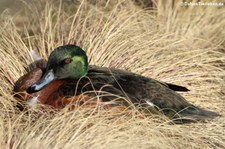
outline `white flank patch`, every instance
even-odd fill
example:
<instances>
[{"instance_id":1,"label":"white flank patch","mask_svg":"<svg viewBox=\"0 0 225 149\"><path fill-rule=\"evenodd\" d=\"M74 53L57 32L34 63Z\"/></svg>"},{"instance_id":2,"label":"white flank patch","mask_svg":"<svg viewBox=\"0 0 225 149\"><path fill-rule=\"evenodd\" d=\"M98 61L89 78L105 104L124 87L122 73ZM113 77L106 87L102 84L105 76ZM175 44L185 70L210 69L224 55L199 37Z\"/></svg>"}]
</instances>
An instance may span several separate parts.
<instances>
[{"instance_id":1,"label":"white flank patch","mask_svg":"<svg viewBox=\"0 0 225 149\"><path fill-rule=\"evenodd\" d=\"M155 105L151 102L147 100L145 100L148 105L152 107L155 107Z\"/></svg>"},{"instance_id":2,"label":"white flank patch","mask_svg":"<svg viewBox=\"0 0 225 149\"><path fill-rule=\"evenodd\" d=\"M43 59L40 55L36 49L32 49L30 52L30 56L31 56L33 61L37 61Z\"/></svg>"},{"instance_id":3,"label":"white flank patch","mask_svg":"<svg viewBox=\"0 0 225 149\"><path fill-rule=\"evenodd\" d=\"M40 102L38 98L38 95L37 97L32 97L28 102L28 106L29 104L32 108L33 107L38 103Z\"/></svg>"}]
</instances>

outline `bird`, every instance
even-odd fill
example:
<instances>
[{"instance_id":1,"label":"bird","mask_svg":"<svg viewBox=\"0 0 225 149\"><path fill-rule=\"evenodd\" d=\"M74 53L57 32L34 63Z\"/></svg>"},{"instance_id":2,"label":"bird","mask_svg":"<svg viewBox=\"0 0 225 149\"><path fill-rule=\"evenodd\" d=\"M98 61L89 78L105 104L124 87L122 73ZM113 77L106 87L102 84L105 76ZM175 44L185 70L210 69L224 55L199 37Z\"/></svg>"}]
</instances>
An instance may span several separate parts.
<instances>
[{"instance_id":1,"label":"bird","mask_svg":"<svg viewBox=\"0 0 225 149\"><path fill-rule=\"evenodd\" d=\"M185 92L190 91L185 87L160 81L131 72L124 70L93 65L88 63L88 58L85 51L81 48L72 44L56 47L49 57L45 65L46 67L39 68L37 67L23 76L15 83L13 91L19 97L28 100L32 104L34 99L41 103L50 105L57 108L61 108L75 100L78 100L82 103L87 102L95 96L100 95L103 104L115 99L115 95L122 97L127 100L119 100L112 104L108 104L106 108L117 106L127 107L131 103L145 112L154 113L161 113L174 120L174 122L192 122L203 121L217 117L218 113L201 108L189 103L186 99L176 92L177 91ZM96 104L94 101L87 104L88 106ZM80 101L83 96L84 101Z\"/></svg>"}]
</instances>

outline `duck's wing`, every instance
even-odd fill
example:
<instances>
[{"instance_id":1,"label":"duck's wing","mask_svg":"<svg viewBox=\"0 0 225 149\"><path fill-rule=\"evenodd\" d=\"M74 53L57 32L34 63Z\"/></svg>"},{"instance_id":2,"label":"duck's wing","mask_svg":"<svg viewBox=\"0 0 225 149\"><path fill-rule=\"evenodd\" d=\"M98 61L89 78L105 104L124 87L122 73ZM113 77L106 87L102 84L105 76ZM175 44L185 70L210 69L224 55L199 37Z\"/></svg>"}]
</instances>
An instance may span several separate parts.
<instances>
[{"instance_id":1,"label":"duck's wing","mask_svg":"<svg viewBox=\"0 0 225 149\"><path fill-rule=\"evenodd\" d=\"M90 65L89 68L89 72L93 72L106 73L106 72L109 73L109 72L113 73L113 72L125 74L132 74L132 73L127 71L116 69L112 69L105 67L99 67L94 65ZM189 89L183 86L177 85L170 83L163 82L159 81L156 81L159 83L165 86L166 87L170 88L171 90L176 91L185 92L190 91Z\"/></svg>"},{"instance_id":2,"label":"duck's wing","mask_svg":"<svg viewBox=\"0 0 225 149\"><path fill-rule=\"evenodd\" d=\"M109 84L118 89L121 90L130 95L134 98L138 100L147 100L150 104L150 102L155 105L162 109L165 108L171 108L176 109L176 111L180 110L186 107L191 105L180 95L168 87L170 86L166 84L150 78L144 77L140 75L132 73L127 71L116 69L112 69L104 67L102 67L92 66L89 70L88 76L95 82L97 81L102 83Z\"/></svg>"},{"instance_id":3,"label":"duck's wing","mask_svg":"<svg viewBox=\"0 0 225 149\"><path fill-rule=\"evenodd\" d=\"M105 68L103 67L92 66L89 70L88 77L94 82L93 85L97 82L102 82L99 84L109 84L115 89L125 93L130 98L133 103L141 103L141 104L145 103L145 108L152 107L158 108L163 111L164 114L172 118L184 119L193 120L203 120L214 117L219 115L217 113L201 109L191 104L183 97L179 94L173 90L177 90L177 87L181 87L172 84L168 84L162 83L156 80L122 70Z\"/></svg>"}]
</instances>

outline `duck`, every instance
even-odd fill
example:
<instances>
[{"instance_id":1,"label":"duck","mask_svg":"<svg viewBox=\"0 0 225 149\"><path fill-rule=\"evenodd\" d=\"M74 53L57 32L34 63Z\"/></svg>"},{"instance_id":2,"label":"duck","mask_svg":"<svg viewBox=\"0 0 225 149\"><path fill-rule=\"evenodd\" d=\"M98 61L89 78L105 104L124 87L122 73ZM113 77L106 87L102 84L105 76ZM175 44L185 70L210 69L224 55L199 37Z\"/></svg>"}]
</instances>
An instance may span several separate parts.
<instances>
[{"instance_id":1,"label":"duck","mask_svg":"<svg viewBox=\"0 0 225 149\"><path fill-rule=\"evenodd\" d=\"M43 67L36 67L16 81L13 91L16 97L31 103L38 103L49 105L56 108L63 108L68 104L78 101L79 105L86 103L87 107L95 106L98 101L92 99L100 96L103 105L108 108L111 107L119 107L119 109L124 109L130 105L133 105L146 113L161 113L172 119L176 122L190 122L205 121L219 116L218 113L201 108L192 104L177 92L187 92L190 90L185 87L169 83L163 82L131 72L124 70L112 68L95 66L88 63L88 58L85 51L76 45L69 44L55 48L49 57L47 63L45 60ZM122 97L121 99L112 103L110 101L114 100L117 96Z\"/></svg>"}]
</instances>

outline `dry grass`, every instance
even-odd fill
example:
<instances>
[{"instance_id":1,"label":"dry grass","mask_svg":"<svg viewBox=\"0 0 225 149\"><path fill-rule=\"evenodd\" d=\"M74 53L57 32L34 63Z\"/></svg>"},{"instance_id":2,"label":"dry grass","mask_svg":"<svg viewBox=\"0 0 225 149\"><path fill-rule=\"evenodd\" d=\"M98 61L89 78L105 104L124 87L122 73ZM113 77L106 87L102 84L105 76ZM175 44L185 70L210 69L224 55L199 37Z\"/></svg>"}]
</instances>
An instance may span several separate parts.
<instances>
[{"instance_id":1,"label":"dry grass","mask_svg":"<svg viewBox=\"0 0 225 149\"><path fill-rule=\"evenodd\" d=\"M172 7L170 3L163 3L159 0L156 10L145 10L135 5L130 1L98 1L94 4L87 1L76 2L71 4L47 2L43 1L30 4L25 3L27 10L13 17L5 13L1 14L0 31L0 76L2 80L0 88L0 105L1 109L0 118L0 140L1 148L164 148L225 148L225 98L224 85L225 73L224 69L225 56L224 51L225 44L224 40L225 32L223 28L225 24L225 10L214 7L181 7L178 2ZM18 111L15 107L15 100L11 94L14 82L25 73L25 67L32 61L29 51L36 48L45 59L55 47L68 43L75 43L83 48L87 53L91 64L113 67L124 69L160 80L187 86L191 91L182 95L194 104L220 113L222 116L207 123L198 123L182 125L168 125L168 119L161 116L155 116L140 118L141 113L134 111L132 115L125 113L114 115L97 107L89 110L81 109L70 113L65 109L59 112L48 109L44 110L30 108L28 113ZM19 21L22 17L23 22Z\"/></svg>"}]
</instances>

